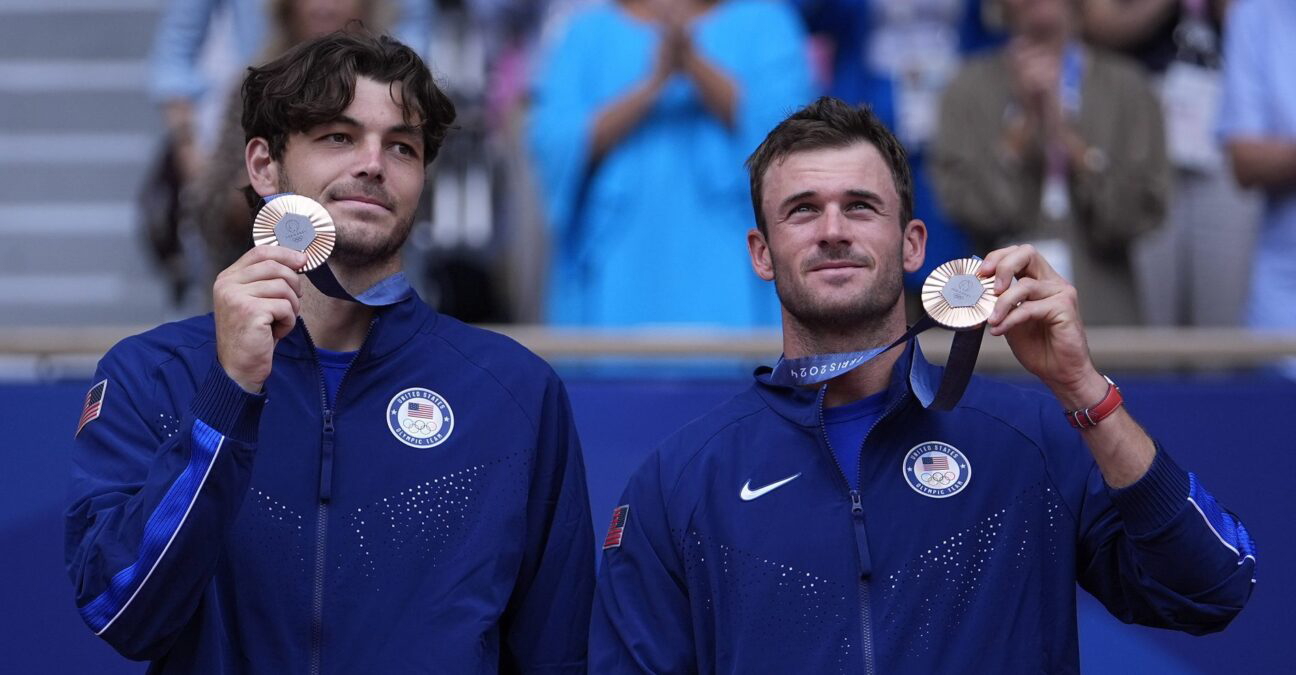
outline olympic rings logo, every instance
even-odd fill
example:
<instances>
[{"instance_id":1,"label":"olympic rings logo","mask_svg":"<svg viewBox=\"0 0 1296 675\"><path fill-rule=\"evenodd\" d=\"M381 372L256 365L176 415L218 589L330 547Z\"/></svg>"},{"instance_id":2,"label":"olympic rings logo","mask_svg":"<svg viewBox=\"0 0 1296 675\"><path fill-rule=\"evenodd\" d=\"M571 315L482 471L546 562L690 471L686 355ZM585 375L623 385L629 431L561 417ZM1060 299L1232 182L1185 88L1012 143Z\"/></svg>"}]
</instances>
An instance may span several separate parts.
<instances>
[{"instance_id":1,"label":"olympic rings logo","mask_svg":"<svg viewBox=\"0 0 1296 675\"><path fill-rule=\"evenodd\" d=\"M920 476L921 481L926 484L932 485L943 486L953 482L957 479L957 473L953 471L947 471L943 472L937 471L935 472L923 472Z\"/></svg>"},{"instance_id":2,"label":"olympic rings logo","mask_svg":"<svg viewBox=\"0 0 1296 675\"><path fill-rule=\"evenodd\" d=\"M421 419L411 418L408 417L401 421L401 426L407 431L413 434L418 434L424 436L431 435L435 430L435 426L427 421Z\"/></svg>"}]
</instances>

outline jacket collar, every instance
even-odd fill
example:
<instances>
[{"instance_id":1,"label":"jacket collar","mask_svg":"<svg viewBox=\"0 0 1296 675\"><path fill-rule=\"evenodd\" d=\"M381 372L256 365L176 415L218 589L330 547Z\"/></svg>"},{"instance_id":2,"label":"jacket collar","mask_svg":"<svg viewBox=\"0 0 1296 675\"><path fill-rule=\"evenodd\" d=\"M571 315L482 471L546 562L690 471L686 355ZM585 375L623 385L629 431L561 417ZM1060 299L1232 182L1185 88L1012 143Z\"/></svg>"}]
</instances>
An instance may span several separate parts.
<instances>
[{"instance_id":1,"label":"jacket collar","mask_svg":"<svg viewBox=\"0 0 1296 675\"><path fill-rule=\"evenodd\" d=\"M439 315L422 301L416 292L412 292L408 297L394 304L376 308L372 326L361 350L363 358L380 358L396 351L421 331L426 324L434 323ZM299 316L295 329L277 344L275 351L277 355L302 359L315 359L314 347L303 322Z\"/></svg>"},{"instance_id":2,"label":"jacket collar","mask_svg":"<svg viewBox=\"0 0 1296 675\"><path fill-rule=\"evenodd\" d=\"M905 345L903 352L893 367L885 399L884 409L892 409L898 400L912 395L924 408L930 406L939 388L942 369L926 361L916 340L912 339ZM773 369L767 366L760 366L754 373L757 392L765 402L779 414L794 423L804 426L820 426L819 412L822 398L826 392L827 382L816 388L772 384L768 378Z\"/></svg>"}]
</instances>

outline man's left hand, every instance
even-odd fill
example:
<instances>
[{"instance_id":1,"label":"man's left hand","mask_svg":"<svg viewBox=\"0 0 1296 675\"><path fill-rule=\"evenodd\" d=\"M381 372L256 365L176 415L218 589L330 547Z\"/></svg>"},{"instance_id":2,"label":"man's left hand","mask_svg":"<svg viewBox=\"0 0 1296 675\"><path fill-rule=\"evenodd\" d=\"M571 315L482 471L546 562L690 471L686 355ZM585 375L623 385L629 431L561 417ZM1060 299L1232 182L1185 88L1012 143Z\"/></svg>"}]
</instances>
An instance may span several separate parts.
<instances>
[{"instance_id":1,"label":"man's left hand","mask_svg":"<svg viewBox=\"0 0 1296 675\"><path fill-rule=\"evenodd\" d=\"M1005 336L1015 357L1030 372L1041 379L1067 409L1085 408L1101 400L1106 392L1108 384L1092 363L1080 314L1076 289L1056 272L1032 245L1021 245L996 250L986 255L979 272L982 277L993 277L998 301L988 321L991 334Z\"/></svg>"}]
</instances>

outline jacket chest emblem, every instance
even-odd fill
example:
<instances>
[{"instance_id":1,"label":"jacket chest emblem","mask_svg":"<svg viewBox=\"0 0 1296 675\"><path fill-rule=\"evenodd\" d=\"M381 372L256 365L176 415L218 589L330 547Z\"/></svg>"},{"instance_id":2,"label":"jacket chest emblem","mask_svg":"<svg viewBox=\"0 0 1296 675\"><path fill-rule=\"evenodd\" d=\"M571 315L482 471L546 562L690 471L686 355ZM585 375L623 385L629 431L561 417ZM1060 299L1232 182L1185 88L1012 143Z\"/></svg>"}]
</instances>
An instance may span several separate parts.
<instances>
[{"instance_id":1,"label":"jacket chest emblem","mask_svg":"<svg viewBox=\"0 0 1296 675\"><path fill-rule=\"evenodd\" d=\"M403 390L392 398L386 410L387 425L393 436L406 445L416 448L429 448L437 446L449 438L454 429L454 415L450 406L444 397L429 389L416 387Z\"/></svg>"},{"instance_id":2,"label":"jacket chest emblem","mask_svg":"<svg viewBox=\"0 0 1296 675\"><path fill-rule=\"evenodd\" d=\"M949 444L937 441L928 441L913 447L906 455L902 463L902 471L905 479L913 490L925 496L933 498L944 498L953 496L964 489L970 481L971 473L970 463L963 453Z\"/></svg>"}]
</instances>

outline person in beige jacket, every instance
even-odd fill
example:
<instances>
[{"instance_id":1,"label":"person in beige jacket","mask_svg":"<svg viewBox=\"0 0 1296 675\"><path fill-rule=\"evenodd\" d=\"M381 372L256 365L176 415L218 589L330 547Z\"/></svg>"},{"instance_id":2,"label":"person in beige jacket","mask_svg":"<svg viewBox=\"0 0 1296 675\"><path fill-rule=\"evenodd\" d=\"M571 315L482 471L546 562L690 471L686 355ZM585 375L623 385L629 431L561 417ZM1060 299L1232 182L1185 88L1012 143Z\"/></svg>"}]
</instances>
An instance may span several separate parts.
<instances>
[{"instance_id":1,"label":"person in beige jacket","mask_svg":"<svg viewBox=\"0 0 1296 675\"><path fill-rule=\"evenodd\" d=\"M1160 225L1166 213L1170 178L1161 111L1154 93L1136 65L1117 56L1079 44L1077 7L1074 0L1001 0L1012 38L1005 47L968 61L944 92L931 169L939 197L951 218L971 236L978 250L987 251L1009 244L1032 243L1079 289L1086 321L1092 325L1131 325L1140 323L1140 309L1131 257L1133 240Z\"/></svg>"}]
</instances>

